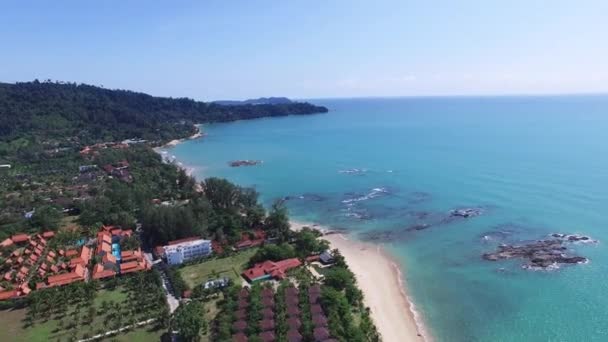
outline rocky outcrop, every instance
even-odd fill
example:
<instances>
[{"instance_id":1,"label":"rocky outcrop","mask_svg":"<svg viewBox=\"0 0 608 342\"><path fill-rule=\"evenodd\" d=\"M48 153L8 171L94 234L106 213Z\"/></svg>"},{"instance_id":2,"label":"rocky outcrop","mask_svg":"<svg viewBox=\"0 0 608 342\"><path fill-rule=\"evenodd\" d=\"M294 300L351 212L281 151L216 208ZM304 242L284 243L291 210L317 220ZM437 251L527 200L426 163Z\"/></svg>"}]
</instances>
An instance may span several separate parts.
<instances>
[{"instance_id":1,"label":"rocky outcrop","mask_svg":"<svg viewBox=\"0 0 608 342\"><path fill-rule=\"evenodd\" d=\"M457 217L468 218L478 216L482 214L483 212L481 208L461 208L459 209L455 209L450 212L450 216L453 217Z\"/></svg>"},{"instance_id":2,"label":"rocky outcrop","mask_svg":"<svg viewBox=\"0 0 608 342\"><path fill-rule=\"evenodd\" d=\"M233 167L250 166L254 166L262 163L262 161L256 160L237 160L229 162L229 166Z\"/></svg>"},{"instance_id":3,"label":"rocky outcrop","mask_svg":"<svg viewBox=\"0 0 608 342\"><path fill-rule=\"evenodd\" d=\"M574 255L570 255L566 246L567 243L579 241L595 241L586 236L558 234L553 234L551 239L536 241L520 245L500 244L495 252L487 253L483 254L483 259L490 261L494 261L518 258L524 259L528 262L522 266L525 268L537 268L544 269L561 264L575 264L584 263L588 261L585 257Z\"/></svg>"}]
</instances>

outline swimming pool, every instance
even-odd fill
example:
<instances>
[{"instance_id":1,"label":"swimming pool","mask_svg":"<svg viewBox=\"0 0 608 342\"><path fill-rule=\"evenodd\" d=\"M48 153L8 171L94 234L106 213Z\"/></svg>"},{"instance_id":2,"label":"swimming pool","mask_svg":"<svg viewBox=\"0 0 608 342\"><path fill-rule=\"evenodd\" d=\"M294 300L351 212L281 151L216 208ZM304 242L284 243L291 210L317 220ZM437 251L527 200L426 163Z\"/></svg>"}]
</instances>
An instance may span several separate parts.
<instances>
[{"instance_id":1,"label":"swimming pool","mask_svg":"<svg viewBox=\"0 0 608 342\"><path fill-rule=\"evenodd\" d=\"M112 246L112 254L116 257L117 261L121 261L121 248L119 243L113 243Z\"/></svg>"}]
</instances>

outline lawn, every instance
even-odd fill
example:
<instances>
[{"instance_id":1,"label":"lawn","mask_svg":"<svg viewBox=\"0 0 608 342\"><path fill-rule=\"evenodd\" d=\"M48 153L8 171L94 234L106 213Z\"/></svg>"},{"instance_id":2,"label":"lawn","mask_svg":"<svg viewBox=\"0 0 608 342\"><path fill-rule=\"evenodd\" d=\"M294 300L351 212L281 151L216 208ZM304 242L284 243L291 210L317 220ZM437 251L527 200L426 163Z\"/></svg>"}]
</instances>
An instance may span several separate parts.
<instances>
[{"instance_id":1,"label":"lawn","mask_svg":"<svg viewBox=\"0 0 608 342\"><path fill-rule=\"evenodd\" d=\"M26 309L0 311L0 341L31 342L61 341L69 340L71 336L71 332L64 328L58 329L61 320L63 325L72 320L75 307L70 307L63 318L58 317L54 315L47 321L41 320L37 320L35 324L26 328L24 326L24 319L26 315ZM144 326L132 331L114 336L105 340L130 341L159 341L163 331L150 331L150 326ZM107 290L103 289L98 291L94 300L94 307L99 313L102 301L117 303L121 304L126 303L127 293L125 289L120 286L113 290ZM79 339L83 338L85 333L92 335L97 334L98 332L110 330L110 327L104 327L104 315L100 313L96 315L92 323L85 325L79 324L76 330L76 338ZM86 310L82 310L78 316L85 314Z\"/></svg>"},{"instance_id":2,"label":"lawn","mask_svg":"<svg viewBox=\"0 0 608 342\"><path fill-rule=\"evenodd\" d=\"M242 280L240 275L245 269L247 264L251 258L256 252L258 248L251 248L229 257L214 259L197 264L186 266L180 269L179 271L187 284L192 288L201 284L212 278L217 277L227 277L238 284Z\"/></svg>"}]
</instances>

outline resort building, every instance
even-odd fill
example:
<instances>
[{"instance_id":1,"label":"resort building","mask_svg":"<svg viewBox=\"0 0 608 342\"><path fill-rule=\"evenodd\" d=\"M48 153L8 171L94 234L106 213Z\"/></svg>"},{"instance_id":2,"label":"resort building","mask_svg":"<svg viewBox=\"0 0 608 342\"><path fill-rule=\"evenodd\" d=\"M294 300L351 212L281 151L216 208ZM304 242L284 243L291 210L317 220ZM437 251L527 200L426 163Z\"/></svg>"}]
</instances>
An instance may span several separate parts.
<instances>
[{"instance_id":1,"label":"resort building","mask_svg":"<svg viewBox=\"0 0 608 342\"><path fill-rule=\"evenodd\" d=\"M261 280L274 279L283 280L286 276L286 272L291 269L301 266L302 264L300 260L296 258L288 259L275 262L271 261L266 261L262 263L255 264L252 268L248 269L242 273L243 277L250 282L253 282Z\"/></svg>"},{"instance_id":2,"label":"resort building","mask_svg":"<svg viewBox=\"0 0 608 342\"><path fill-rule=\"evenodd\" d=\"M189 238L170 242L168 246L164 246L164 253L167 259L167 262L171 265L178 265L190 260L211 255L212 251L211 241L209 240L194 238Z\"/></svg>"}]
</instances>

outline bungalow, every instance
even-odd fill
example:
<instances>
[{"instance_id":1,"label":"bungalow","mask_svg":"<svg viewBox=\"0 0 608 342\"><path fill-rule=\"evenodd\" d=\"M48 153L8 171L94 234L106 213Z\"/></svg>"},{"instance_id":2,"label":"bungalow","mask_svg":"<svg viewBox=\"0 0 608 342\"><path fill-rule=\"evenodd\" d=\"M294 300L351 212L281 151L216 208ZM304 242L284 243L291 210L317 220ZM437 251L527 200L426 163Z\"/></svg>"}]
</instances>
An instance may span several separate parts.
<instances>
[{"instance_id":1,"label":"bungalow","mask_svg":"<svg viewBox=\"0 0 608 342\"><path fill-rule=\"evenodd\" d=\"M287 333L286 337L288 342L299 342L303 341L303 337L299 332L297 329L290 329Z\"/></svg>"},{"instance_id":2,"label":"bungalow","mask_svg":"<svg viewBox=\"0 0 608 342\"><path fill-rule=\"evenodd\" d=\"M272 342L276 341L276 337L273 331L266 331L259 334L259 337L262 342Z\"/></svg>"},{"instance_id":3,"label":"bungalow","mask_svg":"<svg viewBox=\"0 0 608 342\"><path fill-rule=\"evenodd\" d=\"M265 319L259 322L261 323L259 324L261 332L262 331L274 331L275 327L275 323L273 319Z\"/></svg>"},{"instance_id":4,"label":"bungalow","mask_svg":"<svg viewBox=\"0 0 608 342\"><path fill-rule=\"evenodd\" d=\"M50 239L54 237L55 235L56 234L52 231L47 231L42 233L42 237L46 239Z\"/></svg>"},{"instance_id":5,"label":"bungalow","mask_svg":"<svg viewBox=\"0 0 608 342\"><path fill-rule=\"evenodd\" d=\"M264 308L266 309L262 310L262 317L265 319L273 319L275 314L273 310L270 308Z\"/></svg>"},{"instance_id":6,"label":"bungalow","mask_svg":"<svg viewBox=\"0 0 608 342\"><path fill-rule=\"evenodd\" d=\"M332 253L330 250L326 250L320 254L319 259L321 263L325 265L329 265L334 263L334 258Z\"/></svg>"},{"instance_id":7,"label":"bungalow","mask_svg":"<svg viewBox=\"0 0 608 342\"><path fill-rule=\"evenodd\" d=\"M238 310L234 312L234 316L236 319L237 320L245 320L247 317L247 311L242 309L243 310Z\"/></svg>"},{"instance_id":8,"label":"bungalow","mask_svg":"<svg viewBox=\"0 0 608 342\"><path fill-rule=\"evenodd\" d=\"M145 259L140 260L142 261L134 261L123 263L120 264L120 272L121 274L125 274L134 272L143 271L151 269L151 266L147 263Z\"/></svg>"},{"instance_id":9,"label":"bungalow","mask_svg":"<svg viewBox=\"0 0 608 342\"><path fill-rule=\"evenodd\" d=\"M29 235L25 234L16 234L11 237L11 240L16 244L22 244L28 242L30 239Z\"/></svg>"},{"instance_id":10,"label":"bungalow","mask_svg":"<svg viewBox=\"0 0 608 342\"><path fill-rule=\"evenodd\" d=\"M299 329L301 326L302 325L300 319L296 317L291 317L287 319L287 324L290 330L299 330Z\"/></svg>"},{"instance_id":11,"label":"bungalow","mask_svg":"<svg viewBox=\"0 0 608 342\"><path fill-rule=\"evenodd\" d=\"M232 326L233 331L238 332L242 332L246 330L247 326L247 322L243 320L239 320L239 321L234 322Z\"/></svg>"},{"instance_id":12,"label":"bungalow","mask_svg":"<svg viewBox=\"0 0 608 342\"><path fill-rule=\"evenodd\" d=\"M284 279L288 270L301 266L300 260L296 258L288 259L275 262L271 261L265 261L265 262L256 264L251 268L247 270L242 273L243 277L250 282L260 281L258 280L276 279L280 280Z\"/></svg>"},{"instance_id":13,"label":"bungalow","mask_svg":"<svg viewBox=\"0 0 608 342\"><path fill-rule=\"evenodd\" d=\"M105 264L97 264L93 270L92 278L95 279L102 279L106 278L113 277L117 274L113 266Z\"/></svg>"},{"instance_id":14,"label":"bungalow","mask_svg":"<svg viewBox=\"0 0 608 342\"><path fill-rule=\"evenodd\" d=\"M312 317L312 321L315 327L327 327L328 323L326 316L322 313L318 314L314 314Z\"/></svg>"},{"instance_id":15,"label":"bungalow","mask_svg":"<svg viewBox=\"0 0 608 342\"><path fill-rule=\"evenodd\" d=\"M232 341L235 342L248 342L248 338L243 332L239 332L239 333L232 335Z\"/></svg>"},{"instance_id":16,"label":"bungalow","mask_svg":"<svg viewBox=\"0 0 608 342\"><path fill-rule=\"evenodd\" d=\"M243 232L241 236L241 240L235 244L235 248L240 250L249 248L259 246L263 244L266 238L266 234L262 229L258 229L251 233L247 232Z\"/></svg>"},{"instance_id":17,"label":"bungalow","mask_svg":"<svg viewBox=\"0 0 608 342\"><path fill-rule=\"evenodd\" d=\"M55 265L52 265L50 269L53 273L58 273L59 271L59 267Z\"/></svg>"},{"instance_id":18,"label":"bungalow","mask_svg":"<svg viewBox=\"0 0 608 342\"><path fill-rule=\"evenodd\" d=\"M79 253L78 250L74 249L70 249L65 252L65 257L70 259L75 257L80 254Z\"/></svg>"},{"instance_id":19,"label":"bungalow","mask_svg":"<svg viewBox=\"0 0 608 342\"><path fill-rule=\"evenodd\" d=\"M9 291L4 291L0 292L0 300L6 300L10 299L15 298L18 296L18 292L15 290L7 290Z\"/></svg>"},{"instance_id":20,"label":"bungalow","mask_svg":"<svg viewBox=\"0 0 608 342\"><path fill-rule=\"evenodd\" d=\"M79 263L72 272L48 277L47 281L48 287L60 286L68 284L79 281L84 281L86 276L86 268Z\"/></svg>"},{"instance_id":21,"label":"bungalow","mask_svg":"<svg viewBox=\"0 0 608 342\"><path fill-rule=\"evenodd\" d=\"M315 341L324 341L330 338L330 335L328 329L324 327L318 327L314 329L313 334Z\"/></svg>"},{"instance_id":22,"label":"bungalow","mask_svg":"<svg viewBox=\"0 0 608 342\"><path fill-rule=\"evenodd\" d=\"M311 305L310 310L312 315L321 314L323 313L323 309L322 309L321 305L317 304L313 304L315 305Z\"/></svg>"},{"instance_id":23,"label":"bungalow","mask_svg":"<svg viewBox=\"0 0 608 342\"><path fill-rule=\"evenodd\" d=\"M0 247L7 247L13 245L13 243L12 239L8 238L4 240L0 243Z\"/></svg>"},{"instance_id":24,"label":"bungalow","mask_svg":"<svg viewBox=\"0 0 608 342\"><path fill-rule=\"evenodd\" d=\"M300 311L297 305L287 306L287 313L289 317L299 317L300 315Z\"/></svg>"},{"instance_id":25,"label":"bungalow","mask_svg":"<svg viewBox=\"0 0 608 342\"><path fill-rule=\"evenodd\" d=\"M83 246L80 253L80 256L70 260L70 265L73 267L78 264L82 264L81 265L86 267L90 261L92 252L90 248L86 246Z\"/></svg>"}]
</instances>

